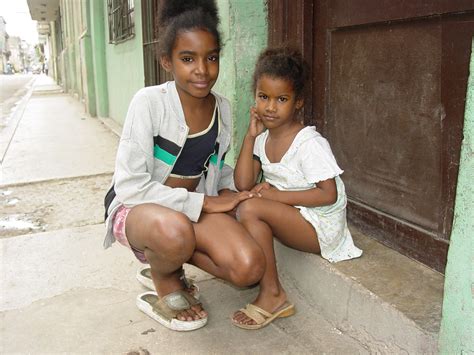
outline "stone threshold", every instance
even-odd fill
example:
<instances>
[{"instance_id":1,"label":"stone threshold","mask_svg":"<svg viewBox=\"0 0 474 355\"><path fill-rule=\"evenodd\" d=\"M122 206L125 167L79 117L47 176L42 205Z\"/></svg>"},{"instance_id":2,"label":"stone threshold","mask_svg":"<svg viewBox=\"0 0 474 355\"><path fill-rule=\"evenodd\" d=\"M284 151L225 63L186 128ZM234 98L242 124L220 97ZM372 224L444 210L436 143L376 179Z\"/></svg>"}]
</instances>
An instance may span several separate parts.
<instances>
[{"instance_id":1,"label":"stone threshold","mask_svg":"<svg viewBox=\"0 0 474 355\"><path fill-rule=\"evenodd\" d=\"M343 332L357 339L372 351L386 353L436 353L443 295L444 276L420 263L400 254L365 235L354 226L349 226L355 242L364 252L361 258L332 264L318 256L293 250L277 242L275 246L279 271L285 284L298 289L306 300L331 323Z\"/></svg>"}]
</instances>

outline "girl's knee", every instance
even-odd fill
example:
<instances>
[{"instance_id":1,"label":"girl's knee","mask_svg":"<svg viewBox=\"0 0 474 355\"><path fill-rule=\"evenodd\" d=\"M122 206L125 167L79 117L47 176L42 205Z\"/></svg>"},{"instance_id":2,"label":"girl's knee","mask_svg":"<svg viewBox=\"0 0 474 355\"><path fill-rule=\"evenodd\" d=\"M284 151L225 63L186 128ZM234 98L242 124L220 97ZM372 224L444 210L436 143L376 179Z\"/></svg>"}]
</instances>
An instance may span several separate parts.
<instances>
[{"instance_id":1,"label":"girl's knee","mask_svg":"<svg viewBox=\"0 0 474 355\"><path fill-rule=\"evenodd\" d=\"M192 224L185 214L173 211L164 215L157 215L153 220L151 224L151 231L149 241L149 248L153 249L161 254L164 253L187 254L191 255L194 251L196 243Z\"/></svg>"},{"instance_id":2,"label":"girl's knee","mask_svg":"<svg viewBox=\"0 0 474 355\"><path fill-rule=\"evenodd\" d=\"M249 250L242 251L242 252L235 256L234 263L231 272L231 280L236 286L243 287L249 286L258 283L262 277L265 269L265 258L263 252L260 247L256 247Z\"/></svg>"},{"instance_id":3,"label":"girl's knee","mask_svg":"<svg viewBox=\"0 0 474 355\"><path fill-rule=\"evenodd\" d=\"M245 219L252 218L258 218L259 215L261 210L261 200L260 202L258 198L252 198L241 202L238 206L237 208L236 215L237 220L241 221Z\"/></svg>"}]
</instances>

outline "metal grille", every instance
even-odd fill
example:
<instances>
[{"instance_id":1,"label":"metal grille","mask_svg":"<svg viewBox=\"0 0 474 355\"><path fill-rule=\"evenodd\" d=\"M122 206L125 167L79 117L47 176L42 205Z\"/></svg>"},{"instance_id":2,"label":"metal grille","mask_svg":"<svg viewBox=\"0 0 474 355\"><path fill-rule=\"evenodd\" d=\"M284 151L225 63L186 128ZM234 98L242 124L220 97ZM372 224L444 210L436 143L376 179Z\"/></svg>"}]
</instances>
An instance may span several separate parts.
<instances>
[{"instance_id":1,"label":"metal grille","mask_svg":"<svg viewBox=\"0 0 474 355\"><path fill-rule=\"evenodd\" d=\"M107 0L108 10L109 38L109 43L119 43L135 36L134 11L134 0Z\"/></svg>"},{"instance_id":2,"label":"metal grille","mask_svg":"<svg viewBox=\"0 0 474 355\"><path fill-rule=\"evenodd\" d=\"M161 67L158 55L157 54L157 48L159 35L158 26L156 15L159 11L160 4L160 0L143 0L142 5L143 40L144 60L145 82L145 86L150 86L160 84L173 79L172 75L168 73Z\"/></svg>"}]
</instances>

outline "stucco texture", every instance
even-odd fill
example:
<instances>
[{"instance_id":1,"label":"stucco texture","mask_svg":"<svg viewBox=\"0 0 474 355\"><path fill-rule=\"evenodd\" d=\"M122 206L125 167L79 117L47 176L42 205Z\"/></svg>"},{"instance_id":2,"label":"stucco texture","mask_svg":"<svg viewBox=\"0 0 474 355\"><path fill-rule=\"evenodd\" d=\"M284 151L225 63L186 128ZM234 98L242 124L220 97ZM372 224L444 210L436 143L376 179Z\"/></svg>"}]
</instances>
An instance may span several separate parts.
<instances>
[{"instance_id":1,"label":"stucco texture","mask_svg":"<svg viewBox=\"0 0 474 355\"><path fill-rule=\"evenodd\" d=\"M221 23L220 29L222 34L223 50L221 54L219 79L214 89L230 100L233 112L233 145L226 158L226 162L233 165L238 155L242 141L248 126L250 106L254 100L251 90L251 80L257 56L267 43L267 10L264 0L241 0L237 1L223 0L218 0L218 4Z\"/></svg>"},{"instance_id":2,"label":"stucco texture","mask_svg":"<svg viewBox=\"0 0 474 355\"><path fill-rule=\"evenodd\" d=\"M471 53L470 70L467 92L464 128L464 138L462 142L460 164L456 197L454 218L447 263L442 317L439 344L440 354L474 354L474 241L474 118L474 49ZM472 47L474 48L474 39Z\"/></svg>"}]
</instances>

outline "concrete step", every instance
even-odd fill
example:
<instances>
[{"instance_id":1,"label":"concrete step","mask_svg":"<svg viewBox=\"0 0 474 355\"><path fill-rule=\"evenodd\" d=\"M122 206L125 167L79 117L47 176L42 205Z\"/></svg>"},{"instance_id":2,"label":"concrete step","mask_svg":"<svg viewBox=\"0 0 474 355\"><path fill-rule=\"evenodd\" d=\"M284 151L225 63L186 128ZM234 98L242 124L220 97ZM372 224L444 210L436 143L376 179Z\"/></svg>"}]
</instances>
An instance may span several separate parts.
<instances>
[{"instance_id":1,"label":"concrete step","mask_svg":"<svg viewBox=\"0 0 474 355\"><path fill-rule=\"evenodd\" d=\"M444 276L392 250L362 234L360 230L350 226L356 244L364 250L363 256L358 259L331 264L319 256L296 251L276 242L276 250L279 272L288 287L296 288L305 299L336 328L358 340L373 352L390 353L437 353L437 340L441 316Z\"/></svg>"}]
</instances>

